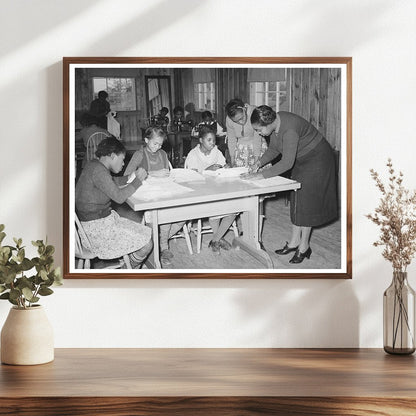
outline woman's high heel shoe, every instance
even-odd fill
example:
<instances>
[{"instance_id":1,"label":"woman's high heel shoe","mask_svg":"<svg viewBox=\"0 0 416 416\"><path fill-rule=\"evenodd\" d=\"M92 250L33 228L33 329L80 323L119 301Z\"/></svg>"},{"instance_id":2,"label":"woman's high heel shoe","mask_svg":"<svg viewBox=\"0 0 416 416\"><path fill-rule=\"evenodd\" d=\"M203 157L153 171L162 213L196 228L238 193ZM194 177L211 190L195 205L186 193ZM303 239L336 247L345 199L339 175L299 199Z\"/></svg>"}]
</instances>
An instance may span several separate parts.
<instances>
[{"instance_id":1,"label":"woman's high heel shoe","mask_svg":"<svg viewBox=\"0 0 416 416\"><path fill-rule=\"evenodd\" d=\"M302 263L305 258L307 258L309 259L312 253L312 251L310 247L304 252L303 253L298 250L297 249L295 254L289 262L290 263L295 264Z\"/></svg>"},{"instance_id":2,"label":"woman's high heel shoe","mask_svg":"<svg viewBox=\"0 0 416 416\"><path fill-rule=\"evenodd\" d=\"M279 249L275 250L275 253L279 255L285 255L292 252L296 251L298 249L298 245L297 247L290 247L288 246L288 242L286 242L285 246L281 249Z\"/></svg>"}]
</instances>

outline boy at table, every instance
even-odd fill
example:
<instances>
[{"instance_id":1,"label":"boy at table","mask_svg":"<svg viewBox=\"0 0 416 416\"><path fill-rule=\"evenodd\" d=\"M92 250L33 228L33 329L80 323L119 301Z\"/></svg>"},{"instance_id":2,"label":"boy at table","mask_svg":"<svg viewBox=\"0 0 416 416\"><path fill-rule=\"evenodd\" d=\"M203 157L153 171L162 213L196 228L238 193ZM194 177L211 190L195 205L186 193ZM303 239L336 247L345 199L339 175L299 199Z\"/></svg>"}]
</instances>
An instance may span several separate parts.
<instances>
[{"instance_id":1,"label":"boy at table","mask_svg":"<svg viewBox=\"0 0 416 416\"><path fill-rule=\"evenodd\" d=\"M214 130L209 126L201 126L199 133L199 145L192 149L189 153L185 161L185 168L196 170L201 173L205 170L210 170L214 171L227 165L224 156L215 144L216 140L216 135ZM214 253L220 253L220 249L227 250L231 250L231 245L224 237L236 217L236 213L222 217L213 217L209 218L210 225L213 231L213 235L209 245Z\"/></svg>"},{"instance_id":2,"label":"boy at table","mask_svg":"<svg viewBox=\"0 0 416 416\"><path fill-rule=\"evenodd\" d=\"M166 152L161 148L166 138L166 132L160 127L149 127L145 132L145 140L146 146L136 151L133 155L124 173L127 176L134 172L140 167L146 170L150 177L160 177L158 178L168 177L170 173L170 166ZM169 250L168 241L174 235L184 226L184 221L170 224L164 224L160 226L160 250L161 254L160 259L163 265L172 265L173 253Z\"/></svg>"}]
</instances>

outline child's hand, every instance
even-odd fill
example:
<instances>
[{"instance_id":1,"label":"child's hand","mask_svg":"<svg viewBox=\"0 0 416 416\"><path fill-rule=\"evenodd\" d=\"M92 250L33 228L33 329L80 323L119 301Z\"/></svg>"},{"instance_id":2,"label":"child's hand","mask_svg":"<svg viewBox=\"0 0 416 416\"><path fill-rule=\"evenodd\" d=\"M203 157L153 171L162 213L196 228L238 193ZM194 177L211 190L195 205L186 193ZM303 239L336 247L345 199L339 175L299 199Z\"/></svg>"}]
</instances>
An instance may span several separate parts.
<instances>
[{"instance_id":1,"label":"child's hand","mask_svg":"<svg viewBox=\"0 0 416 416\"><path fill-rule=\"evenodd\" d=\"M140 167L135 171L136 178L137 177L140 181L144 181L146 179L147 175L147 174L146 170Z\"/></svg>"},{"instance_id":2,"label":"child's hand","mask_svg":"<svg viewBox=\"0 0 416 416\"><path fill-rule=\"evenodd\" d=\"M223 167L222 165L218 164L214 164L206 168L206 170L210 170L215 171Z\"/></svg>"},{"instance_id":3,"label":"child's hand","mask_svg":"<svg viewBox=\"0 0 416 416\"><path fill-rule=\"evenodd\" d=\"M169 169L162 169L160 170L151 172L149 175L153 177L164 178L162 177L167 177L171 174L170 173Z\"/></svg>"}]
</instances>

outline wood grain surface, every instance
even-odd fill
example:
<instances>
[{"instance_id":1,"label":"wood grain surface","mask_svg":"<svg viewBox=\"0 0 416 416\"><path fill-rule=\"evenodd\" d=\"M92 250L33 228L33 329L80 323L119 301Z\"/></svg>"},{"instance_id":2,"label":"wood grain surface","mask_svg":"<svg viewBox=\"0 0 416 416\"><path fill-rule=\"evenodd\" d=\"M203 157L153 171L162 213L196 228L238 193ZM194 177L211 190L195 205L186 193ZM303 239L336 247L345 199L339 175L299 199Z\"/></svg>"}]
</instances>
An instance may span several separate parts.
<instances>
[{"instance_id":1,"label":"wood grain surface","mask_svg":"<svg viewBox=\"0 0 416 416\"><path fill-rule=\"evenodd\" d=\"M414 356L388 356L380 349L57 349L55 361L41 366L15 366L1 365L0 370L0 414L35 415L216 415L386 415L416 415L416 366Z\"/></svg>"}]
</instances>

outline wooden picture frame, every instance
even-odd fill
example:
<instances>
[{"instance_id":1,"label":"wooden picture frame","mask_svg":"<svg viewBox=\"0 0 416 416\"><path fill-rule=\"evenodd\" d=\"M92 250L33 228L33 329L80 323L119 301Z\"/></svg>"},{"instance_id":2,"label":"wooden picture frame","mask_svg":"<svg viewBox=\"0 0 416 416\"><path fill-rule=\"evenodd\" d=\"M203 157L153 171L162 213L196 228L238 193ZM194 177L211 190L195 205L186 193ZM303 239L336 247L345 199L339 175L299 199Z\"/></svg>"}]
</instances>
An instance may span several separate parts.
<instances>
[{"instance_id":1,"label":"wooden picture frame","mask_svg":"<svg viewBox=\"0 0 416 416\"><path fill-rule=\"evenodd\" d=\"M218 57L202 58L178 57L64 57L63 63L63 220L64 278L100 279L105 278L175 278L243 279L306 278L352 278L352 57L232 57ZM106 259L96 268L83 269L76 259L75 183L83 164L77 131L80 127L81 114L89 112L94 95L103 85L110 91L110 105L121 109L116 112L121 129L120 140L126 145L128 154L140 147L143 140L138 139L150 122L149 116L163 105L172 113L173 107L181 105L194 124L203 109L211 111L220 125L226 126L225 104L232 98L241 97L244 103L256 105L265 104L275 105L278 111L288 111L306 119L324 136L335 151L336 174L339 216L327 231L322 227L313 230L311 240L312 256L300 264L291 265L288 261L291 256L278 256L272 252L284 243L271 219L274 215L266 213L267 241L261 241L258 201L264 200L263 196L297 189L302 185L289 179L284 179L266 192L242 188L239 194L232 193L238 186L230 186L229 196L215 195L214 200L205 198L201 184L174 206L169 205L177 197L165 198L157 204L153 200L139 201L130 196L128 203L132 210L147 211L158 248L158 223L174 222L191 218L196 221L199 209L204 217L241 211L240 227L232 244L240 252L222 252L216 257L210 257L206 240L200 253L191 258L175 254L180 266L157 268L159 256L150 255L146 266L140 269L108 268ZM174 165L180 167L186 155L183 147L187 142L181 139L180 146L173 140L169 155ZM290 225L287 203L276 197L266 202L266 211L276 200L277 208L270 208L270 212L285 215ZM203 261L211 267L191 266L204 252L208 257ZM190 218L184 218L184 206L192 207ZM331 260L326 259L325 249L331 250ZM182 251L186 246L184 240L179 243ZM226 156L230 144L224 144ZM283 239L288 240L290 236L287 231ZM162 80L167 80L168 85L162 85ZM192 149L192 138L187 137ZM283 219L277 224L287 224ZM318 239L324 241L320 247Z\"/></svg>"}]
</instances>

